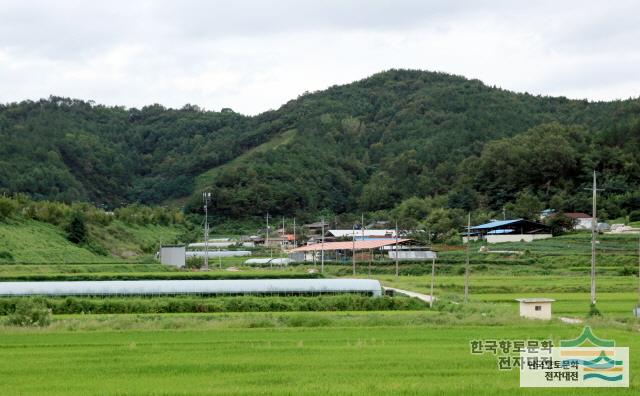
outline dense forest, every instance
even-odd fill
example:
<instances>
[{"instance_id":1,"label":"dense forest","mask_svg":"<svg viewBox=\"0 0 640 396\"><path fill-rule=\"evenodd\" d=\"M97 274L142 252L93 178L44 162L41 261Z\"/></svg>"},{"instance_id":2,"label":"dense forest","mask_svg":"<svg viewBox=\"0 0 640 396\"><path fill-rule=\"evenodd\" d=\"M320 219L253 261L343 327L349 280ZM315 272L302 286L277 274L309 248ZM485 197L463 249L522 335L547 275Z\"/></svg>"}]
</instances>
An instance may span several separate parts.
<instances>
[{"instance_id":1,"label":"dense forest","mask_svg":"<svg viewBox=\"0 0 640 396\"><path fill-rule=\"evenodd\" d=\"M200 192L212 191L212 211L223 218L242 218L264 214L310 216L320 212L333 213L388 212L407 219L430 217L456 223L451 214L473 210L487 217L508 207L514 216L529 217L539 209L551 207L561 211L590 211L589 185L595 168L604 187L601 203L604 217L620 217L640 208L640 100L597 102L515 93L458 76L424 71L390 70L353 83L303 95L275 110L251 118L226 109L214 113L189 104L178 110L155 105L137 109L104 106L89 102L58 97L0 105L0 193L24 193L37 200L86 201L109 209L135 203L185 206L191 212L200 210Z\"/></svg>"}]
</instances>

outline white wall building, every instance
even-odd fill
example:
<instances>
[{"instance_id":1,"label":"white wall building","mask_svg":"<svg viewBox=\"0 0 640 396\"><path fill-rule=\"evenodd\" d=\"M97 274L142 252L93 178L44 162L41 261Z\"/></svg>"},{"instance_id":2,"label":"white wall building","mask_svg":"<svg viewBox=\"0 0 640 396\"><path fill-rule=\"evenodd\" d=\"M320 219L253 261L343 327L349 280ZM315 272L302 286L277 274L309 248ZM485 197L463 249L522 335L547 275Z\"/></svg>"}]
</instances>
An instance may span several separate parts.
<instances>
[{"instance_id":1,"label":"white wall building","mask_svg":"<svg viewBox=\"0 0 640 396\"><path fill-rule=\"evenodd\" d=\"M165 246L161 246L159 254L161 264L174 266L178 268L181 268L185 266L186 249L184 245L169 245Z\"/></svg>"},{"instance_id":2,"label":"white wall building","mask_svg":"<svg viewBox=\"0 0 640 396\"><path fill-rule=\"evenodd\" d=\"M516 299L519 303L520 316L526 318L532 319L549 320L552 318L552 308L551 310L552 303L556 300L547 298L522 298Z\"/></svg>"}]
</instances>

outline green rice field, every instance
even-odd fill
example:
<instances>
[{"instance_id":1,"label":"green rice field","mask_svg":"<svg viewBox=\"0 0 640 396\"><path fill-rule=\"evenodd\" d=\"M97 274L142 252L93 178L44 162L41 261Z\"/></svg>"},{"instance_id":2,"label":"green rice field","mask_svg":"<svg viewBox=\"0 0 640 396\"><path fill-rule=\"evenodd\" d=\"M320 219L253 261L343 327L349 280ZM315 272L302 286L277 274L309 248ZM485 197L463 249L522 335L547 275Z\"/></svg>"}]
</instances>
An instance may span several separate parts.
<instances>
[{"instance_id":1,"label":"green rice field","mask_svg":"<svg viewBox=\"0 0 640 396\"><path fill-rule=\"evenodd\" d=\"M186 326L193 328L161 329L163 319L157 319L150 327L127 330L98 330L54 328L46 330L3 330L0 342L0 369L3 395L32 394L65 395L210 395L349 395L382 394L418 395L429 394L485 395L634 395L640 386L640 359L633 359L640 351L640 338L637 332L596 326L598 336L616 339L618 345L631 347L631 389L519 389L518 371L498 371L495 355L470 355L469 341L473 339L548 339L573 338L581 331L581 327L550 323L516 322L512 325L460 324L452 326L430 324L429 315L396 313L410 316L395 323L378 326L361 322L333 320L331 315L319 313L305 316L328 319L324 321L309 319L291 327L269 327L268 314L262 323L254 313L252 322L236 322L240 327L216 327L188 321ZM386 318L370 314L384 322ZM79 322L92 319L73 319ZM356 318L366 314L352 314Z\"/></svg>"}]
</instances>

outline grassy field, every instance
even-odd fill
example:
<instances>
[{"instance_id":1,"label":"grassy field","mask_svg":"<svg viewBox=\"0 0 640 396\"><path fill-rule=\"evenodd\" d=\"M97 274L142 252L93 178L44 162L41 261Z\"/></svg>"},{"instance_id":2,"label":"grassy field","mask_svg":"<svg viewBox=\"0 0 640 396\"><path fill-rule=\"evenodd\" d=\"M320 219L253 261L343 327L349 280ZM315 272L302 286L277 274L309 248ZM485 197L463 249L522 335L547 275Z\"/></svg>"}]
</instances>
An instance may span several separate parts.
<instances>
[{"instance_id":1,"label":"grassy field","mask_svg":"<svg viewBox=\"0 0 640 396\"><path fill-rule=\"evenodd\" d=\"M636 395L640 384L640 360L632 358L640 352L640 336L628 330L595 326L598 335L616 340L618 345L631 347L631 389L593 389L587 390L519 389L518 371L498 371L495 355L470 355L468 342L473 339L550 339L572 338L580 332L579 327L558 324L516 321L513 325L484 324L432 325L430 314L397 312L393 316L398 322L388 322L379 314L341 314L342 320L331 319L338 314L306 314L307 320L291 320L288 326L270 327L269 314L260 323L258 315L252 314L254 322L237 322L243 315L235 315L236 327L207 327L189 322L188 328L172 329L163 327L166 316L157 319L145 328L130 330L71 330L60 327L44 330L3 330L0 342L0 369L3 395L32 394L65 395L171 395L175 394L278 395L290 394L303 395L329 394L334 395L386 394L529 395ZM383 321L383 325L367 325L367 315ZM77 322L93 319L71 318ZM300 314L281 314L294 318Z\"/></svg>"}]
</instances>

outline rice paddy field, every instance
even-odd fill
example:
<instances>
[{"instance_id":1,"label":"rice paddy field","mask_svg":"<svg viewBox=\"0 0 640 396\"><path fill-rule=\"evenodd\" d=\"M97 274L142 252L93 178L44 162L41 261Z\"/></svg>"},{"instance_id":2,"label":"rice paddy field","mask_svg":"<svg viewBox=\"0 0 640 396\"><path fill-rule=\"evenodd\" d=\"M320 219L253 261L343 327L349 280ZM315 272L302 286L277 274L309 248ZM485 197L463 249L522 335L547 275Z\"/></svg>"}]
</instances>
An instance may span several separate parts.
<instances>
[{"instance_id":1,"label":"rice paddy field","mask_svg":"<svg viewBox=\"0 0 640 396\"><path fill-rule=\"evenodd\" d=\"M462 304L465 252L457 248L443 249L438 260L434 291L438 300L433 308L401 304L405 309L386 311L345 311L338 308L319 312L231 312L180 313L54 314L51 325L43 328L12 327L0 316L0 395L318 395L360 395L364 394L437 395L637 395L640 388L640 322L631 314L638 301L637 236L602 236L598 252L598 308L603 316L589 319L589 235L575 234L550 240L490 246L490 252L479 252L480 245L474 245L471 254L470 303ZM629 389L519 389L519 371L498 371L496 355L471 355L469 341L476 339L551 339L555 340L575 338L588 323L599 337L615 339L617 345L630 347L631 379ZM179 271L151 262L103 261L99 262L19 261L0 265L0 280L185 279L208 279L311 276L312 263L281 268L252 268L243 266L243 258L223 259L222 268L207 272ZM401 276L395 277L393 263L358 263L357 276L379 279L383 285L424 293L430 290L430 264L401 264ZM520 319L515 297L554 297L553 321L543 322ZM323 277L351 277L350 263L327 263ZM559 316L585 321L574 325L561 322Z\"/></svg>"},{"instance_id":2,"label":"rice paddy field","mask_svg":"<svg viewBox=\"0 0 640 396\"><path fill-rule=\"evenodd\" d=\"M0 372L2 376L2 394L93 395L286 395L441 394L472 395L586 395L635 395L640 385L640 360L632 358L640 352L639 333L624 329L595 326L598 336L613 338L621 345L630 346L632 379L630 389L520 389L518 371L498 371L495 355L470 355L469 341L473 339L550 339L574 338L582 328L555 323L534 323L517 320L509 324L453 323L441 324L428 313L404 313L383 315L351 313L282 314L292 318L286 326L277 326L278 320L271 315L244 314L210 320L166 317L151 319L138 328L126 322L141 320L133 318L119 319L121 329L101 330L82 327L81 323L92 319L64 318L80 328L64 328L62 322L47 330L3 330L0 345ZM181 328L165 328L165 324L171 324Z\"/></svg>"}]
</instances>

